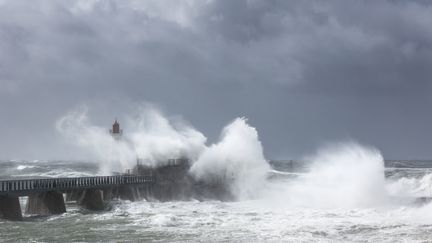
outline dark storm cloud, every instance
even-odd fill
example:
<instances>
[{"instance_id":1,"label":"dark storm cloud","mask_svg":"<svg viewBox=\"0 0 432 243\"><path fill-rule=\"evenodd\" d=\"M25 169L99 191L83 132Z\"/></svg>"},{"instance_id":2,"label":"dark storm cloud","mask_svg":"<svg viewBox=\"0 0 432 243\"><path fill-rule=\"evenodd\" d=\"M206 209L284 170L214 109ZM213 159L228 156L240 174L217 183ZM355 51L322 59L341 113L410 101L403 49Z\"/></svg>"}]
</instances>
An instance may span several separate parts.
<instances>
[{"instance_id":1,"label":"dark storm cloud","mask_svg":"<svg viewBox=\"0 0 432 243\"><path fill-rule=\"evenodd\" d=\"M54 133L53 122L68 110L84 103L94 107L94 116L98 122L129 109L131 103L150 101L161 105L171 112L182 115L211 138L216 138L220 128L227 122L237 116L248 115L252 124L257 127L269 157L298 157L325 140L352 138L380 147L388 157L432 157L427 146L432 118L429 111L431 106L432 22L432 6L426 1L285 1L281 0L145 1L17 1L0 1L0 108L2 115L0 132L4 135L0 141L2 157L52 157L64 155L66 149L45 149L62 140Z\"/></svg>"},{"instance_id":2,"label":"dark storm cloud","mask_svg":"<svg viewBox=\"0 0 432 243\"><path fill-rule=\"evenodd\" d=\"M324 91L342 91L346 89L355 92L368 92L374 88L404 90L412 88L420 90L430 85L429 79L431 72L428 67L431 62L431 31L429 27L431 9L429 5L423 5L412 2L360 1L216 1L205 14L207 27L216 31L228 40L238 41L255 47L256 43L266 43L269 52L273 52L272 57L279 61L290 58L298 65L301 72L297 77L308 88Z\"/></svg>"}]
</instances>

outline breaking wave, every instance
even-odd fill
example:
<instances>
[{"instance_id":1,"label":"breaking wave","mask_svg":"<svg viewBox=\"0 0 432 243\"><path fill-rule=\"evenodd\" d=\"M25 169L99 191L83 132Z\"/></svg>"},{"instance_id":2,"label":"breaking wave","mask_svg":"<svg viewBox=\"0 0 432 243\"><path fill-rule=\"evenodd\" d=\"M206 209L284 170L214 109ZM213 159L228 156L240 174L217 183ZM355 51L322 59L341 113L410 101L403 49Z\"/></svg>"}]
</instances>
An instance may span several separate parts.
<instances>
[{"instance_id":1,"label":"breaking wave","mask_svg":"<svg viewBox=\"0 0 432 243\"><path fill-rule=\"evenodd\" d=\"M69 113L58 120L56 124L57 130L76 145L83 149L91 152L100 163L101 173L105 174L132 168L136 162L137 158L148 165L155 167L163 165L170 159L186 157L192 161L191 174L199 180L210 182L218 181L222 183L228 183L233 194L239 198L250 198L257 195L257 190L265 184L266 177L270 167L263 154L263 149L256 130L248 124L246 118L237 118L222 130L220 141L211 145L206 145L207 138L203 134L184 122L170 120L154 107L146 106L138 109L139 113L134 119L128 119L128 131L121 140L117 141L108 134L106 129L90 124L86 107Z\"/></svg>"},{"instance_id":2,"label":"breaking wave","mask_svg":"<svg viewBox=\"0 0 432 243\"><path fill-rule=\"evenodd\" d=\"M378 207L392 204L394 197L423 197L432 195L432 173L413 178L405 177L385 178L385 163L382 155L377 149L354 142L337 143L322 147L314 154L302 160L309 166L303 171L283 171L272 169L264 156L263 148L256 129L249 125L246 118L236 118L222 130L219 141L208 145L206 136L183 121L169 119L154 107L146 106L138 109L138 114L131 118L125 118L128 132L124 134L124 138L118 141L111 137L105 128L92 125L89 121L86 109L80 109L69 113L57 121L57 130L80 148L92 152L100 163L100 174L106 174L115 171L121 172L134 166L138 157L151 166L164 165L168 159L184 157L191 159L190 174L198 180L213 183L226 183L234 196L239 200L256 199L279 205L324 208ZM21 171L28 167L20 167Z\"/></svg>"}]
</instances>

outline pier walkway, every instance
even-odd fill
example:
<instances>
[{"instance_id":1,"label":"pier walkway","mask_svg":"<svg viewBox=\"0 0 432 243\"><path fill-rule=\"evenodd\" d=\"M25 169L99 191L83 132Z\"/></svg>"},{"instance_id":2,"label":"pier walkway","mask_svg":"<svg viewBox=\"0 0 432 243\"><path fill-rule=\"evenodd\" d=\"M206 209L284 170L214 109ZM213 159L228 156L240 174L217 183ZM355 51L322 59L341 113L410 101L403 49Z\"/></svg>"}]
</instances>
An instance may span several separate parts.
<instances>
[{"instance_id":1,"label":"pier walkway","mask_svg":"<svg viewBox=\"0 0 432 243\"><path fill-rule=\"evenodd\" d=\"M26 213L33 215L47 215L60 214L66 212L65 196L67 201L75 201L84 208L91 210L104 210L107 203L112 199L118 198L133 201L151 195L156 178L152 175L135 175L125 174L123 175L86 177L66 178L28 179L0 180L0 218L12 220L18 220L22 219L21 207L19 197L24 196L28 196L26 206Z\"/></svg>"},{"instance_id":2,"label":"pier walkway","mask_svg":"<svg viewBox=\"0 0 432 243\"><path fill-rule=\"evenodd\" d=\"M0 196L5 195L12 195L25 196L31 193L38 192L56 191L67 192L76 190L91 189L98 189L111 188L115 186L136 185L152 183L155 181L152 175L118 175L116 176L102 176L88 177L66 178L33 179L0 180Z\"/></svg>"}]
</instances>

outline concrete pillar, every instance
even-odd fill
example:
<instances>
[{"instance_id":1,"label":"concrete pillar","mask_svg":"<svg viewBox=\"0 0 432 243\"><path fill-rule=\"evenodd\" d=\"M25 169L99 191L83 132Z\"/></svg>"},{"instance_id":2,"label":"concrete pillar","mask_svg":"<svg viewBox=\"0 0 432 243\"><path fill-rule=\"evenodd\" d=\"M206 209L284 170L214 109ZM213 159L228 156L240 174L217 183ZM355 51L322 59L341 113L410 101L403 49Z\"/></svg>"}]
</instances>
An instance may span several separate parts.
<instances>
[{"instance_id":1,"label":"concrete pillar","mask_svg":"<svg viewBox=\"0 0 432 243\"><path fill-rule=\"evenodd\" d=\"M115 193L114 193L112 188L107 188L109 189L103 189L103 200L106 201L113 200L111 199L115 198Z\"/></svg>"},{"instance_id":2,"label":"concrete pillar","mask_svg":"<svg viewBox=\"0 0 432 243\"><path fill-rule=\"evenodd\" d=\"M137 188L133 186L122 186L124 187L119 187L118 192L120 199L125 200L135 201L140 200L141 196L140 195L138 188Z\"/></svg>"},{"instance_id":3,"label":"concrete pillar","mask_svg":"<svg viewBox=\"0 0 432 243\"><path fill-rule=\"evenodd\" d=\"M145 186L139 188L138 190L142 198L143 198L149 201L149 200L153 200L154 198L153 191L153 187L149 185L145 185Z\"/></svg>"},{"instance_id":4,"label":"concrete pillar","mask_svg":"<svg viewBox=\"0 0 432 243\"><path fill-rule=\"evenodd\" d=\"M35 193L29 195L26 207L26 214L48 215L61 214L66 212L65 201L64 203L63 193L55 191L51 191L47 192Z\"/></svg>"},{"instance_id":5,"label":"concrete pillar","mask_svg":"<svg viewBox=\"0 0 432 243\"><path fill-rule=\"evenodd\" d=\"M82 194L80 200L79 198L78 204L87 209L92 210L98 211L106 209L105 208L105 206L103 198L103 194L102 190L94 189L86 189Z\"/></svg>"},{"instance_id":6,"label":"concrete pillar","mask_svg":"<svg viewBox=\"0 0 432 243\"><path fill-rule=\"evenodd\" d=\"M18 196L12 196L9 195L5 196L0 196L0 218L11 220L22 220L22 213Z\"/></svg>"},{"instance_id":7,"label":"concrete pillar","mask_svg":"<svg viewBox=\"0 0 432 243\"><path fill-rule=\"evenodd\" d=\"M159 201L164 202L168 201L173 200L175 199L173 195L174 195L173 185L170 183L168 183L164 182L166 183L161 183L154 185L153 190L153 198Z\"/></svg>"}]
</instances>

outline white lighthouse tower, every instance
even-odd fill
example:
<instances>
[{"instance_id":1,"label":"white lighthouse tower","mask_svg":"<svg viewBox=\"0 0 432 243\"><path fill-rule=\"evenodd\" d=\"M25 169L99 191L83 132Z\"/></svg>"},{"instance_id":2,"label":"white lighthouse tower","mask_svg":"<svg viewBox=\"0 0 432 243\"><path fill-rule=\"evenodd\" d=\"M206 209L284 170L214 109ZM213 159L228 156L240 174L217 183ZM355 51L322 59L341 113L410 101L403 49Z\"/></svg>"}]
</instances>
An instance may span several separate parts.
<instances>
[{"instance_id":1,"label":"white lighthouse tower","mask_svg":"<svg viewBox=\"0 0 432 243\"><path fill-rule=\"evenodd\" d=\"M122 129L120 129L120 125L117 120L116 118L115 121L113 125L112 124L112 129L110 129L110 133L115 140L120 140L122 135Z\"/></svg>"}]
</instances>

